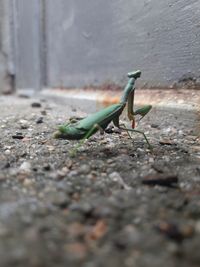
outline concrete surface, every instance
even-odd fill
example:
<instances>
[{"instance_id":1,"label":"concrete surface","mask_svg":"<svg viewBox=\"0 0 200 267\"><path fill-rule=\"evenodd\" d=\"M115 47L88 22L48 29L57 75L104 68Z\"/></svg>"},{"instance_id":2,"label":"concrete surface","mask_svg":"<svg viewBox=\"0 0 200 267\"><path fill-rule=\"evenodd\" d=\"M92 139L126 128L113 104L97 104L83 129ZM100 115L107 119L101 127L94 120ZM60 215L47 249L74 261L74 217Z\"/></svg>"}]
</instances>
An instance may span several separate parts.
<instances>
[{"instance_id":1,"label":"concrete surface","mask_svg":"<svg viewBox=\"0 0 200 267\"><path fill-rule=\"evenodd\" d=\"M14 28L15 32L15 48L16 82L16 88L21 89L21 88L29 90L38 90L42 88L41 81L42 70L41 67L43 61L41 57L41 52L42 42L40 28L41 20L40 7L41 1L39 0L30 1L24 0L15 0L14 12L15 18Z\"/></svg>"},{"instance_id":2,"label":"concrete surface","mask_svg":"<svg viewBox=\"0 0 200 267\"><path fill-rule=\"evenodd\" d=\"M77 145L77 141L57 140L53 138L53 133L61 123L66 123L70 116L86 116L76 106L67 104L63 101L57 102L48 99L34 98L25 99L14 96L0 98L0 252L1 266L32 267L44 266L53 267L63 266L78 267L123 267L158 267L162 266L177 267L196 267L200 265L200 146L199 139L194 130L196 123L196 115L192 110L188 111L180 102L175 109L154 107L150 113L142 120L137 128L144 131L152 145L154 150L149 150L142 136L134 133L131 140L126 133L110 127L104 135L97 133L81 146L73 158L70 153ZM161 100L165 97L161 94Z\"/></svg>"}]
</instances>

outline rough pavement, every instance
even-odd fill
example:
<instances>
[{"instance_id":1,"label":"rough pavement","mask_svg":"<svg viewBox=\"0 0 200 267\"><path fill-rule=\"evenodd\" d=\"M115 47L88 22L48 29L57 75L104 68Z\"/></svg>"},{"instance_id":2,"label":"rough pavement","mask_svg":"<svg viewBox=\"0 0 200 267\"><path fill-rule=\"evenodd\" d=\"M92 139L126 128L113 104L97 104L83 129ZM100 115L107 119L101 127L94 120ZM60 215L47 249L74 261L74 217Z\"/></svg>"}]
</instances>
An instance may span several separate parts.
<instances>
[{"instance_id":1,"label":"rough pavement","mask_svg":"<svg viewBox=\"0 0 200 267\"><path fill-rule=\"evenodd\" d=\"M154 148L153 152L149 151L141 135L133 135L134 141L130 139L126 133L121 133L112 128L103 135L97 134L88 140L79 150L74 158L69 157L69 152L75 145L77 141L56 140L51 136L59 124L66 121L71 116L81 116L85 115L74 108L56 104L49 100L35 99L25 99L14 97L0 97L0 137L0 250L1 266L29 266L33 267L56 266L119 267L124 266L151 267L169 266L196 267L200 264L200 147L194 120L195 115L181 110L162 110L154 108L140 124L139 129L144 130L149 138Z\"/></svg>"}]
</instances>

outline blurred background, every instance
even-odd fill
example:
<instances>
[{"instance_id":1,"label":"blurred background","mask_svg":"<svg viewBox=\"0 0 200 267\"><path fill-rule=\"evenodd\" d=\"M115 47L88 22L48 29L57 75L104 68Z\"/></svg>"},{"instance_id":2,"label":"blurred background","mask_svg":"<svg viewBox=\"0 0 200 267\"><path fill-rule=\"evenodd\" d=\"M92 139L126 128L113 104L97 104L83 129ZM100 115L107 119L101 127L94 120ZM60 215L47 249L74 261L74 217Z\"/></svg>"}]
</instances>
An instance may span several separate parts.
<instances>
[{"instance_id":1,"label":"blurred background","mask_svg":"<svg viewBox=\"0 0 200 267\"><path fill-rule=\"evenodd\" d=\"M91 85L98 86L106 82L117 84L124 84L127 72L131 70L140 69L144 72L139 86L149 88L174 88L181 87L200 88L200 0L139 0L74 0L0 0L0 92L7 93L20 89L33 90L40 90L44 88L73 88Z\"/></svg>"}]
</instances>

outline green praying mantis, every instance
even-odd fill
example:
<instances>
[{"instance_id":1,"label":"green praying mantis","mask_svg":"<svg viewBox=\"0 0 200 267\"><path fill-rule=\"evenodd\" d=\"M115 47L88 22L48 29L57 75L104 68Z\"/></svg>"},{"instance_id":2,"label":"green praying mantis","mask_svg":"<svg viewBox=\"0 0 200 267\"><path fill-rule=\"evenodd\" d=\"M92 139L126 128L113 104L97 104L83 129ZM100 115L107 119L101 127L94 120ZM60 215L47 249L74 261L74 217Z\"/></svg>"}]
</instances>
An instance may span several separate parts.
<instances>
[{"instance_id":1,"label":"green praying mantis","mask_svg":"<svg viewBox=\"0 0 200 267\"><path fill-rule=\"evenodd\" d=\"M149 148L152 148L144 132L135 129L135 116L140 115L141 119L151 110L152 106L150 105L146 105L140 108L135 111L133 110L134 104L135 81L141 76L141 71L137 71L128 73L128 77L129 79L127 85L125 86L123 94L119 103L109 106L78 121L74 122L70 122L59 126L58 131L53 135L57 139L81 140L73 152L76 153L76 151L84 142L87 139L93 135L99 130L100 132L104 132L108 125L112 122L117 127L122 130L129 132L133 132L141 134L144 138ZM119 118L123 111L128 102L128 109L127 107L129 121L132 121L132 127L130 128L125 127L121 126L119 122Z\"/></svg>"}]
</instances>

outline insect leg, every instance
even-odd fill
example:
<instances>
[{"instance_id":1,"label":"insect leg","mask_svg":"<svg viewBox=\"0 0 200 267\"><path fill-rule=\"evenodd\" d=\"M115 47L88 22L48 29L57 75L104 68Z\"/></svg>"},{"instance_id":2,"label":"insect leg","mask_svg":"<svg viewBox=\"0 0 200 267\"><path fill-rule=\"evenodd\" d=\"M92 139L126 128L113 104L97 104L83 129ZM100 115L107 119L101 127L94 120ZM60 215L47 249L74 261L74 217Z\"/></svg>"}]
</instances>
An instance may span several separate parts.
<instances>
[{"instance_id":1,"label":"insect leg","mask_svg":"<svg viewBox=\"0 0 200 267\"><path fill-rule=\"evenodd\" d=\"M134 112L134 115L139 115L142 117L138 120L140 121L144 116L146 116L147 113L151 110L152 106L150 105L146 105L138 109Z\"/></svg>"},{"instance_id":2,"label":"insect leg","mask_svg":"<svg viewBox=\"0 0 200 267\"><path fill-rule=\"evenodd\" d=\"M72 157L75 156L78 149L85 141L87 139L92 135L94 131L99 130L102 132L103 131L104 131L102 127L97 124L93 125L91 129L88 130L85 135L81 140L75 147L76 148L73 148L70 152L70 154Z\"/></svg>"},{"instance_id":3,"label":"insect leg","mask_svg":"<svg viewBox=\"0 0 200 267\"><path fill-rule=\"evenodd\" d=\"M120 127L120 129L124 130L138 133L142 134L149 148L152 149L152 147L148 140L148 139L145 134L144 132L137 130L128 128L124 127L126 128Z\"/></svg>"},{"instance_id":4,"label":"insect leg","mask_svg":"<svg viewBox=\"0 0 200 267\"><path fill-rule=\"evenodd\" d=\"M119 116L118 116L114 118L113 119L113 124L120 129L119 120ZM130 134L128 130L127 129L127 133L130 139L133 139ZM123 123L122 126L124 126L124 129L126 129L126 127Z\"/></svg>"}]
</instances>

